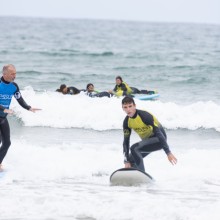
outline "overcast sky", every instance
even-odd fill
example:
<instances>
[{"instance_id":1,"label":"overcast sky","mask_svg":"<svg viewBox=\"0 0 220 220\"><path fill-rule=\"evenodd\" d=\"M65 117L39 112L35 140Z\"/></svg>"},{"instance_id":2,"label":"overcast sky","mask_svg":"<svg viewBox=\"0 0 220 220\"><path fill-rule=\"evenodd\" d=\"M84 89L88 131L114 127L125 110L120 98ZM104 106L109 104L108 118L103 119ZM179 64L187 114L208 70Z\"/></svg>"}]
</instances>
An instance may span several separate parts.
<instances>
[{"instance_id":1,"label":"overcast sky","mask_svg":"<svg viewBox=\"0 0 220 220\"><path fill-rule=\"evenodd\" d=\"M0 16L20 16L43 17L73 18L109 19L125 20L167 22L184 22L209 23L220 24L220 0L0 0Z\"/></svg>"}]
</instances>

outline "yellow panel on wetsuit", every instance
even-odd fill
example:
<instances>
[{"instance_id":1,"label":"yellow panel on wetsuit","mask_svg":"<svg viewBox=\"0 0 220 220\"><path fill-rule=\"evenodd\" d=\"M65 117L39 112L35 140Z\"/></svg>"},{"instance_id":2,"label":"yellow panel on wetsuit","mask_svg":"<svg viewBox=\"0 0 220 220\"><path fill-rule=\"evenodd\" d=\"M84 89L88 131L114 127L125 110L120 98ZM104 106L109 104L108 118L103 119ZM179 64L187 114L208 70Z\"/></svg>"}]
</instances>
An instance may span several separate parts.
<instances>
[{"instance_id":1,"label":"yellow panel on wetsuit","mask_svg":"<svg viewBox=\"0 0 220 220\"><path fill-rule=\"evenodd\" d=\"M115 95L119 97L120 96L122 96L124 91L122 90L120 90L116 92Z\"/></svg>"},{"instance_id":2,"label":"yellow panel on wetsuit","mask_svg":"<svg viewBox=\"0 0 220 220\"><path fill-rule=\"evenodd\" d=\"M136 116L138 117L133 118L129 118L128 121L128 127L132 129L139 135L141 139L145 139L148 138L153 135L153 127L151 125L147 125L144 123L139 115Z\"/></svg>"},{"instance_id":3,"label":"yellow panel on wetsuit","mask_svg":"<svg viewBox=\"0 0 220 220\"><path fill-rule=\"evenodd\" d=\"M123 82L125 85L127 89L127 94L131 94L132 93L132 89L129 87L127 83Z\"/></svg>"},{"instance_id":4,"label":"yellow panel on wetsuit","mask_svg":"<svg viewBox=\"0 0 220 220\"><path fill-rule=\"evenodd\" d=\"M127 96L128 95L132 93L132 89L129 87L127 83L123 82L122 81L121 85L116 85L116 91L115 95L118 96L122 96L124 91L125 93L126 91Z\"/></svg>"}]
</instances>

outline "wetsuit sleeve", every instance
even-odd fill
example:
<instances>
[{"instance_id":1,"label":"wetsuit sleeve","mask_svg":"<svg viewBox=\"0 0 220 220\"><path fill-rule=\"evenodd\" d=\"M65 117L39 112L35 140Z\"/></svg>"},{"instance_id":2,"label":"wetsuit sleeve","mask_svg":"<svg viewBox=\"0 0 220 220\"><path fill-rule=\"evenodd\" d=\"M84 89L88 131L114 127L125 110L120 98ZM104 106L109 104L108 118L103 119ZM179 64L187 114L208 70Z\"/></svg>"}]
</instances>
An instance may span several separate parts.
<instances>
[{"instance_id":1,"label":"wetsuit sleeve","mask_svg":"<svg viewBox=\"0 0 220 220\"><path fill-rule=\"evenodd\" d=\"M123 129L124 137L123 146L124 162L129 162L129 152L130 140L131 130L128 126L128 117L127 115L123 123Z\"/></svg>"},{"instance_id":2,"label":"wetsuit sleeve","mask_svg":"<svg viewBox=\"0 0 220 220\"><path fill-rule=\"evenodd\" d=\"M149 113L145 111L140 111L139 109L138 113L140 116L143 122L147 125L151 125L153 127L153 131L155 136L158 137L159 140L162 145L163 149L167 155L168 154L171 152L167 143L165 135L163 133L160 128L161 125L156 123L155 122L153 116Z\"/></svg>"},{"instance_id":3,"label":"wetsuit sleeve","mask_svg":"<svg viewBox=\"0 0 220 220\"><path fill-rule=\"evenodd\" d=\"M127 87L126 86L123 82L121 85L121 89L124 91L127 91Z\"/></svg>"},{"instance_id":4,"label":"wetsuit sleeve","mask_svg":"<svg viewBox=\"0 0 220 220\"><path fill-rule=\"evenodd\" d=\"M117 85L116 85L113 90L115 93L117 90Z\"/></svg>"},{"instance_id":5,"label":"wetsuit sleeve","mask_svg":"<svg viewBox=\"0 0 220 220\"><path fill-rule=\"evenodd\" d=\"M28 105L24 100L20 92L18 85L15 83L14 84L16 88L16 92L15 90L14 96L15 98L22 107L28 110L32 107Z\"/></svg>"}]
</instances>

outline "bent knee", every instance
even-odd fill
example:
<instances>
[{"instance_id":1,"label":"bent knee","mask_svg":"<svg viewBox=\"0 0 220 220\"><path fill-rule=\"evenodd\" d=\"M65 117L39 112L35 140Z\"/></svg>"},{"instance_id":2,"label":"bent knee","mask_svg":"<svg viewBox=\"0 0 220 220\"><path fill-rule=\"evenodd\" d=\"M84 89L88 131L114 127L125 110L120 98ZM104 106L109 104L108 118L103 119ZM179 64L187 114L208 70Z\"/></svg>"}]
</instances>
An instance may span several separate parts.
<instances>
[{"instance_id":1,"label":"bent knee","mask_svg":"<svg viewBox=\"0 0 220 220\"><path fill-rule=\"evenodd\" d=\"M131 152L132 154L137 151L137 147L139 146L137 142L136 144L132 145L130 149L131 149Z\"/></svg>"}]
</instances>

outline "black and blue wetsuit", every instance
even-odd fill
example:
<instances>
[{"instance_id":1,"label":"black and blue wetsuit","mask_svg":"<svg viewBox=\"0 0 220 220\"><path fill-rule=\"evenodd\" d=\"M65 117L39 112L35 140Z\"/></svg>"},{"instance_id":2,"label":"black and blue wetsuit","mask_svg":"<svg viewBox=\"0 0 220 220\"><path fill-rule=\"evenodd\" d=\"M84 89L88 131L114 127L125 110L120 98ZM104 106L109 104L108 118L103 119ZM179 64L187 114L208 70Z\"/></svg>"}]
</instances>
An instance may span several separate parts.
<instances>
[{"instance_id":1,"label":"black and blue wetsuit","mask_svg":"<svg viewBox=\"0 0 220 220\"><path fill-rule=\"evenodd\" d=\"M7 118L7 113L2 112L6 109L10 109L9 108L13 95L15 98L22 107L28 110L32 107L28 105L27 104L22 97L18 86L17 84L13 82L9 82L5 81L3 77L0 80L0 141L2 144L0 148L0 164L1 164L6 154L11 143L10 138L10 129L9 124Z\"/></svg>"},{"instance_id":2,"label":"black and blue wetsuit","mask_svg":"<svg viewBox=\"0 0 220 220\"><path fill-rule=\"evenodd\" d=\"M163 149L167 155L170 153L170 150L166 140L167 139L166 134L162 126L158 121L153 115L146 111L138 110L137 108L135 115L132 117L127 116L124 120L123 126L124 136L123 148L124 154L124 161L132 163L140 170L145 171L143 160L143 158L147 156L151 152ZM139 142L132 145L130 149L132 154L129 154L130 137L132 128L139 136L143 140Z\"/></svg>"}]
</instances>

